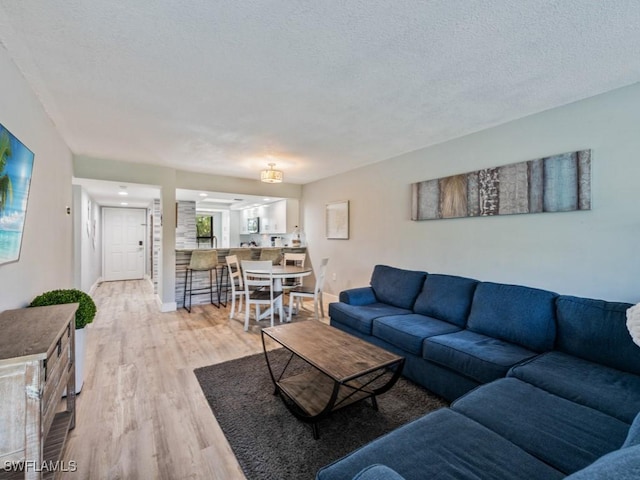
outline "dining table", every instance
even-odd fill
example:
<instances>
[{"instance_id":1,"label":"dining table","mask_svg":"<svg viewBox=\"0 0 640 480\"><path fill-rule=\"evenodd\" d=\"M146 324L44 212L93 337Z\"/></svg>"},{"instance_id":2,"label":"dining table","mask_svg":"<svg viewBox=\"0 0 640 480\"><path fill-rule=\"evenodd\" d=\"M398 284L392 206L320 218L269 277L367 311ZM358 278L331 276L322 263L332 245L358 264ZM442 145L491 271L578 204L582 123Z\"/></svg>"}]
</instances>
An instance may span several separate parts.
<instances>
[{"instance_id":1,"label":"dining table","mask_svg":"<svg viewBox=\"0 0 640 480\"><path fill-rule=\"evenodd\" d=\"M273 286L274 292L283 292L283 279L292 279L304 277L312 274L314 270L310 267L289 265L273 265L271 273L273 280ZM246 271L249 272L253 275L262 278L269 277L270 273L266 270L251 269ZM258 320L260 320L271 315L271 309L268 309L261 314ZM283 301L283 295L279 295L277 301L278 303ZM277 308L275 314L278 314L279 310ZM287 306L282 306L286 310ZM285 318L287 316L285 312Z\"/></svg>"}]
</instances>

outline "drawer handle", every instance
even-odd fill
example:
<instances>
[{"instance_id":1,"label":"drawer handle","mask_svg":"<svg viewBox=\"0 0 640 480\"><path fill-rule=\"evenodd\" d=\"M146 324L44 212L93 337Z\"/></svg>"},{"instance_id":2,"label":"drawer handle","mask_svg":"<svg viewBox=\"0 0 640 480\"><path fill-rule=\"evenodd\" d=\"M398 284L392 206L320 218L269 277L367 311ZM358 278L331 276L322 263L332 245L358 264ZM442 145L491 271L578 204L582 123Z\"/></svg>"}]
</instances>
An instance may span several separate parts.
<instances>
[{"instance_id":1,"label":"drawer handle","mask_svg":"<svg viewBox=\"0 0 640 480\"><path fill-rule=\"evenodd\" d=\"M62 343L61 345L62 339L59 339L57 343L57 351L58 357L60 357L62 350Z\"/></svg>"}]
</instances>

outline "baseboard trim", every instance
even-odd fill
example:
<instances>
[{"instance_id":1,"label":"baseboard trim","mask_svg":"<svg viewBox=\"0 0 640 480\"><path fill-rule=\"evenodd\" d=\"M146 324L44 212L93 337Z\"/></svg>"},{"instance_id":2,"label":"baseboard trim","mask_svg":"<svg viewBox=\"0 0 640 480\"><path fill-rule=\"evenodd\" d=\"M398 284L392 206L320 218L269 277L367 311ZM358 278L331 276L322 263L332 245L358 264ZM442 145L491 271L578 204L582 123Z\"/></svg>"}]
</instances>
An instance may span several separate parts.
<instances>
[{"instance_id":1,"label":"baseboard trim","mask_svg":"<svg viewBox=\"0 0 640 480\"><path fill-rule=\"evenodd\" d=\"M99 286L102 282L102 277L98 277L98 278L90 288L88 294L92 297L95 292L95 291Z\"/></svg>"},{"instance_id":2,"label":"baseboard trim","mask_svg":"<svg viewBox=\"0 0 640 480\"><path fill-rule=\"evenodd\" d=\"M161 299L157 294L156 297L156 302L161 313L162 312L163 313L175 311L177 310L177 303L175 302L171 302L163 303Z\"/></svg>"},{"instance_id":3,"label":"baseboard trim","mask_svg":"<svg viewBox=\"0 0 640 480\"><path fill-rule=\"evenodd\" d=\"M339 296L337 295L327 293L323 292L323 299L324 303L328 303L337 302L339 301Z\"/></svg>"}]
</instances>

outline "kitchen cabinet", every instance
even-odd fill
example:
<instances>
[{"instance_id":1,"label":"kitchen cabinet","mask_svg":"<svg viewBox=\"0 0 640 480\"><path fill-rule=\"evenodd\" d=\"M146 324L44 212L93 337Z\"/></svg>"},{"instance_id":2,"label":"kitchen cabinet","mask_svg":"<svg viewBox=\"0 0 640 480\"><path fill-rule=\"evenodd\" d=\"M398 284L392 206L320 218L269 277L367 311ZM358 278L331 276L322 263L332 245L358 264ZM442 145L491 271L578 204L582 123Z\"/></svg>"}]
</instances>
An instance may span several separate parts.
<instances>
[{"instance_id":1,"label":"kitchen cabinet","mask_svg":"<svg viewBox=\"0 0 640 480\"><path fill-rule=\"evenodd\" d=\"M284 234L293 232L295 226L299 225L299 204L297 199L285 199L273 203L266 206L264 210L264 215L261 219L261 233L270 234Z\"/></svg>"}]
</instances>

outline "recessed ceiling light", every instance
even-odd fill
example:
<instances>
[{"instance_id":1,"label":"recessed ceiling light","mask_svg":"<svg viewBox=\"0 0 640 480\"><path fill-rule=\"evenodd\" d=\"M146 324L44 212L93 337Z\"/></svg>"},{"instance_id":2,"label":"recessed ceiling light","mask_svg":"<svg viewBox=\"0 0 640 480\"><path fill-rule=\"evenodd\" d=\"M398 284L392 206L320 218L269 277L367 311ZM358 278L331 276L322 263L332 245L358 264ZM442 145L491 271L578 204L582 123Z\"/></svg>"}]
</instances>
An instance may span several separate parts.
<instances>
[{"instance_id":1,"label":"recessed ceiling light","mask_svg":"<svg viewBox=\"0 0 640 480\"><path fill-rule=\"evenodd\" d=\"M121 202L120 205L125 206L129 205L128 204L127 202Z\"/></svg>"},{"instance_id":2,"label":"recessed ceiling light","mask_svg":"<svg viewBox=\"0 0 640 480\"><path fill-rule=\"evenodd\" d=\"M263 201L270 201L270 198L263 198Z\"/></svg>"},{"instance_id":3,"label":"recessed ceiling light","mask_svg":"<svg viewBox=\"0 0 640 480\"><path fill-rule=\"evenodd\" d=\"M206 197L209 195L206 193L200 193L199 196L202 197Z\"/></svg>"},{"instance_id":4,"label":"recessed ceiling light","mask_svg":"<svg viewBox=\"0 0 640 480\"><path fill-rule=\"evenodd\" d=\"M128 192L124 191L119 191L118 194L122 196L127 196L128 194Z\"/></svg>"}]
</instances>

